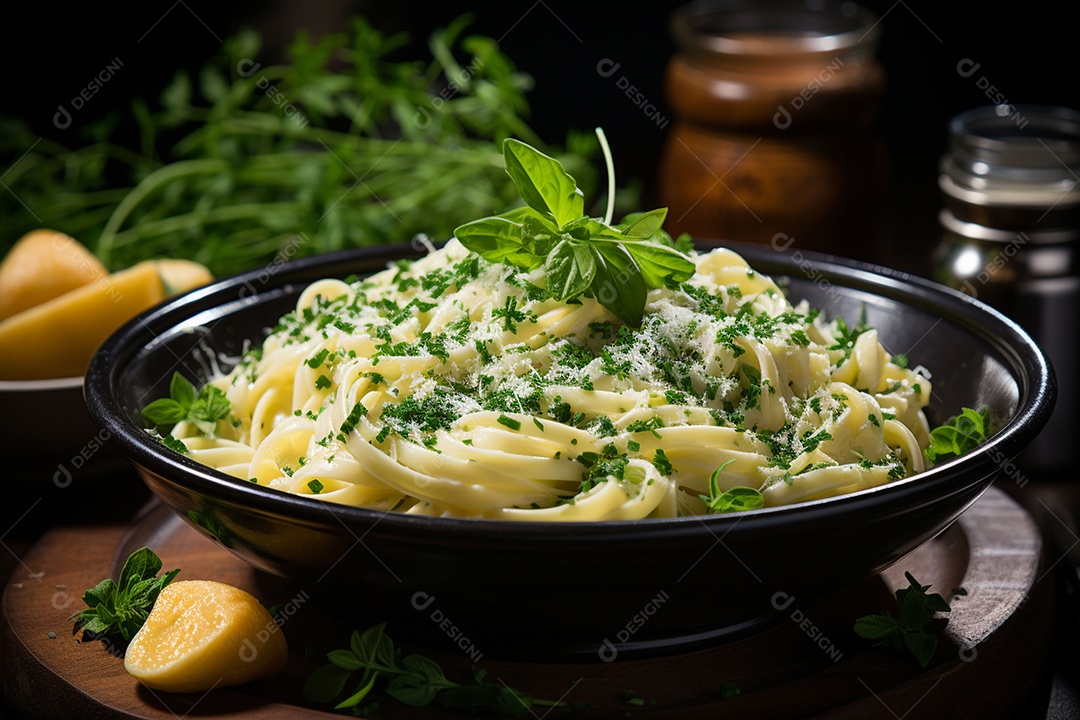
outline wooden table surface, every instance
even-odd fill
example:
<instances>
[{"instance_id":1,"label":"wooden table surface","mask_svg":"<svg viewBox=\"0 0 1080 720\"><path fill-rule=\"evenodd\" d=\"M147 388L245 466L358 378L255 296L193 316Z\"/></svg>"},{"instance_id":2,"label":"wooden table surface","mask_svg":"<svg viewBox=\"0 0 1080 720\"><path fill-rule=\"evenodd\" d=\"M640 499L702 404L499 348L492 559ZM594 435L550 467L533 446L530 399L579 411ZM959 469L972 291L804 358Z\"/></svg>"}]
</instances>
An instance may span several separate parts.
<instances>
[{"instance_id":1,"label":"wooden table surface","mask_svg":"<svg viewBox=\"0 0 1080 720\"><path fill-rule=\"evenodd\" d=\"M874 584L813 609L815 622L846 651L845 661L835 668L823 665L821 654L795 623L784 623L734 651L743 664L810 648L814 651L789 662L800 670L782 682L791 694L773 693L775 698L762 702L769 694L759 693L754 702L752 693L724 705L729 714L791 713L790 697L817 698L805 706L829 709L829 701L820 697L823 686L847 699L827 712L836 717L883 713L890 703L898 707L900 717L922 693L948 686L958 677L966 679L957 688L989 683L978 695L1000 692L1004 704L1024 672L1035 674L1021 684L1029 690L1016 711L1022 717L1078 717L1075 688L1067 679L1076 676L1076 598L1067 597L1068 585L1059 582L1055 593L1053 578L1071 572L1070 559L1063 553L1071 531L1066 508L1076 508L1076 495L1067 487L1031 484L1012 495L1046 511L1030 515L1057 535L1046 546L1037 579L1039 610L1019 619L1022 631L1015 636L1006 656L999 659L984 646L979 662L935 661L928 672L920 674L912 663L885 651L871 650L839 625L872 609L859 603L869 603L880 610L891 599L888 591L904 584L901 570L918 566L920 579L936 575L943 585L957 572L974 572L973 568L934 567L961 550L953 548L947 552L941 542L954 542L963 535L954 528L933 543L937 543L937 553L920 551L920 557L910 556ZM29 498L24 513L17 515L0 539L5 550L0 565L12 582L46 583L51 593L77 597L82 588L56 588L55 578L34 578L43 553L70 559L63 571L80 578L75 584L96 582L111 561L131 521L148 496L133 476L115 484L107 495L84 488L75 506L68 502L72 496L42 494L41 499ZM700 667L722 661L728 667L737 667L704 653L666 659L659 674L654 665L629 663L609 679L600 696L593 692L591 710L581 717L603 717L628 711L645 715L646 708L625 705L613 688L633 689L640 697L663 702L679 695L674 689L687 682L705 683ZM281 716L298 716L299 709L285 700L296 695L301 680L315 665L293 658L284 677L262 687L262 702L251 703L250 691L215 691L215 701L197 714L266 712L269 697L286 709ZM169 549L195 558L191 571L211 570L214 578L243 586L255 582L248 567L179 523L171 532ZM155 707L147 693L131 693L135 682L124 673L119 661L98 650L93 662L109 671L95 678L90 671L83 679L90 687L119 689L121 712L100 717L172 717L173 707L158 707L160 715L148 714L146 707ZM947 640L961 657L964 644L993 629L993 610L969 604L964 613L954 612ZM496 671L539 696L556 692L583 668L542 672L544 682L537 683L536 668L494 663ZM68 625L60 623L49 649L71 642ZM955 610L972 600L993 602L992 594L974 593L954 600ZM1025 654L1033 656L1051 655L1046 671L1035 661L1018 662ZM1011 555L1005 550L990 557L998 572ZM703 706L692 704L681 708L685 717L693 717ZM1048 632L1045 647L1033 649L1043 626ZM679 708L676 703L653 715L671 717ZM1003 539L963 537L959 542L999 542ZM56 613L45 613L39 620L54 626ZM951 710L953 717L963 717L963 701ZM411 713L387 713L384 708L381 717L412 717ZM998 674L1013 675L1012 683L996 681ZM1007 502L1004 493L995 492L993 501ZM312 717L331 717L311 708ZM960 524L976 518L969 510ZM80 577L76 571L84 567L87 579ZM969 521L964 529L969 536L973 526ZM863 687L854 687L856 674ZM124 705L134 697L137 706ZM909 717L925 716L915 710ZM251 717L277 717L258 713ZM1046 522L1061 524L1056 530ZM60 528L47 536L48 528ZM934 590L949 590L936 584ZM61 685L71 685L70 676ZM598 676L594 665L590 676Z\"/></svg>"}]
</instances>

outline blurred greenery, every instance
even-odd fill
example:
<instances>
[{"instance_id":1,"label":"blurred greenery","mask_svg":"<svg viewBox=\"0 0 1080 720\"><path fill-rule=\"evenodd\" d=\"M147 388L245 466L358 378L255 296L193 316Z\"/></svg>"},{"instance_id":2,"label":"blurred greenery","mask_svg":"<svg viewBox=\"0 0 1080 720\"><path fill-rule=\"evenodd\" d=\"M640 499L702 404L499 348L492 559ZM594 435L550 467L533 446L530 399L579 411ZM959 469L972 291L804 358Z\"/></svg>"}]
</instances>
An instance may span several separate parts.
<instances>
[{"instance_id":1,"label":"blurred greenery","mask_svg":"<svg viewBox=\"0 0 1080 720\"><path fill-rule=\"evenodd\" d=\"M528 126L530 77L516 69L491 38L466 34L467 16L433 32L428 45L432 57L422 61L393 59L408 39L400 34L388 37L357 16L348 32L311 39L301 30L290 45L286 65L263 66L258 63L259 37L246 30L227 40L221 54L194 76L180 71L155 104L138 97L129 110L138 125L138 148L115 142L120 113L82 129L88 144L70 149L39 137L20 121L0 118L0 159L8 192L0 193L0 210L5 218L0 254L26 231L42 226L66 232L87 245L113 270L152 257L185 257L201 262L219 276L266 265L283 256L298 257L354 247L406 241L421 233L440 241L465 221L511 209L518 203L516 190L504 173L500 141L515 136L560 158L591 200L596 183L596 142L591 132L571 132L562 147L545 146Z\"/></svg>"}]
</instances>

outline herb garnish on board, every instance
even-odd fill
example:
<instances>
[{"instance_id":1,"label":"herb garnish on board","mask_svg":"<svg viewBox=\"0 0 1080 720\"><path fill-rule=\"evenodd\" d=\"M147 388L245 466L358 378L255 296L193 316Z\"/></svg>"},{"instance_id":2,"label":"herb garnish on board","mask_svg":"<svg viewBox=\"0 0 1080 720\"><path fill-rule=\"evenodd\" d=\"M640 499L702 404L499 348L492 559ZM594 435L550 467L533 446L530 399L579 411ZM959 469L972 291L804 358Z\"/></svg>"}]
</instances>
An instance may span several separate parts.
<instances>
[{"instance_id":1,"label":"herb garnish on board","mask_svg":"<svg viewBox=\"0 0 1080 720\"><path fill-rule=\"evenodd\" d=\"M162 568L162 560L152 551L144 547L132 553L125 562L117 582L108 577L84 592L82 598L88 607L69 618L75 621L73 635L80 630L113 641L120 640L125 646L143 626L159 594L180 571L175 569L160 576L156 575Z\"/></svg>"},{"instance_id":2,"label":"herb garnish on board","mask_svg":"<svg viewBox=\"0 0 1080 720\"><path fill-rule=\"evenodd\" d=\"M910 573L904 572L910 586L896 590L896 600L899 611L898 617L888 612L860 617L855 623L854 630L860 637L876 641L875 646L882 646L910 652L922 668L926 668L934 655L938 644L937 634L947 623L947 619L935 617L934 613L947 613L952 608L938 593L927 593L931 585L922 586Z\"/></svg>"},{"instance_id":3,"label":"herb garnish on board","mask_svg":"<svg viewBox=\"0 0 1080 720\"><path fill-rule=\"evenodd\" d=\"M486 712L506 716L520 716L539 706L562 706L562 702L536 699L509 687L503 683L488 681L484 670L474 669L470 679L460 683L448 679L439 665L428 657L416 654L404 655L385 632L385 622L361 632L353 631L349 648L331 651L327 656L329 663L313 672L303 688L303 696L312 701L325 704L334 703L334 709L356 708L372 692L381 691L406 705L421 707L435 703L443 708L477 713ZM357 671L362 671L350 694L338 700Z\"/></svg>"}]
</instances>

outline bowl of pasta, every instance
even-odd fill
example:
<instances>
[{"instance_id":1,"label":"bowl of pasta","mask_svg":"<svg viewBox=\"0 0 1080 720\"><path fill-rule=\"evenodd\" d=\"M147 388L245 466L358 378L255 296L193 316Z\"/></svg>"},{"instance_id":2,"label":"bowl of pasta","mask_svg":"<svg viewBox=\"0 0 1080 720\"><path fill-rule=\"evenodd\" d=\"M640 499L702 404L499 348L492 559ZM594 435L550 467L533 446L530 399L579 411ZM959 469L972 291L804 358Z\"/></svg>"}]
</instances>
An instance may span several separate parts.
<instances>
[{"instance_id":1,"label":"bowl of pasta","mask_svg":"<svg viewBox=\"0 0 1080 720\"><path fill-rule=\"evenodd\" d=\"M1021 328L984 304L918 278L851 261L755 246L699 246L681 280L639 288L644 310L627 322L598 288L567 302L551 289L555 276L490 261L452 240L439 250L387 246L299 260L222 281L150 310L112 336L93 358L86 384L88 406L153 492L181 517L254 566L374 620L388 620L429 642L467 640L487 653L528 658L614 658L684 649L737 634L777 615L777 596L809 602L887 568L952 523L1041 429L1053 405L1054 379L1044 356ZM949 454L938 446L969 435L984 443ZM963 418L943 440L932 431L951 415ZM454 633L429 620L435 610Z\"/></svg>"}]
</instances>

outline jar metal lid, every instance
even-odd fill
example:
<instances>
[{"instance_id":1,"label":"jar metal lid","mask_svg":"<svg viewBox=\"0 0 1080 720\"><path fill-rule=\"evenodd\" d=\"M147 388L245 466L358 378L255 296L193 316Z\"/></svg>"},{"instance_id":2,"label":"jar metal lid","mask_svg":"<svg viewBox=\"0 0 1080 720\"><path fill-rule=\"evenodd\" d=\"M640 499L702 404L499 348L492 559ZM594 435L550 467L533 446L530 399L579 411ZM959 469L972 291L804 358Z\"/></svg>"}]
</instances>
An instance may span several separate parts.
<instances>
[{"instance_id":1,"label":"jar metal lid","mask_svg":"<svg viewBox=\"0 0 1080 720\"><path fill-rule=\"evenodd\" d=\"M746 0L697 0L679 8L672 14L671 29L676 41L684 52L698 59L707 61L709 55L730 55L763 59L841 52L849 53L864 47L869 54L875 47L879 32L877 15L853 2L819 2L815 0L786 0L764 4Z\"/></svg>"},{"instance_id":2,"label":"jar metal lid","mask_svg":"<svg viewBox=\"0 0 1080 720\"><path fill-rule=\"evenodd\" d=\"M1035 185L1016 183L990 183L983 181L977 182L978 187L961 184L944 169L938 180L940 189L946 194L970 205L992 206L1057 207L1061 208L1080 203L1080 181L1070 181L1060 180L1054 183Z\"/></svg>"},{"instance_id":3,"label":"jar metal lid","mask_svg":"<svg viewBox=\"0 0 1080 720\"><path fill-rule=\"evenodd\" d=\"M956 115L949 123L950 139L949 151L941 159L941 187L944 192L965 202L990 205L1047 205L1080 202L1080 112L1067 108L1037 105L998 105L975 108Z\"/></svg>"},{"instance_id":4,"label":"jar metal lid","mask_svg":"<svg viewBox=\"0 0 1080 720\"><path fill-rule=\"evenodd\" d=\"M992 228L958 219L948 209L939 211L939 221L942 227L948 231L966 238L984 241L1004 243L1020 242L1024 244L1038 244L1043 245L1068 243L1080 240L1080 229L1026 230L1022 232Z\"/></svg>"}]
</instances>

